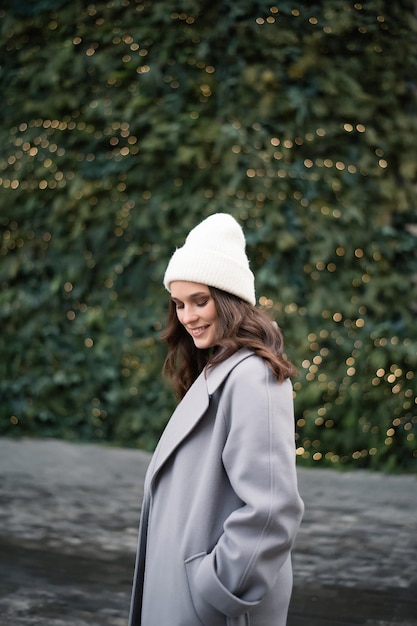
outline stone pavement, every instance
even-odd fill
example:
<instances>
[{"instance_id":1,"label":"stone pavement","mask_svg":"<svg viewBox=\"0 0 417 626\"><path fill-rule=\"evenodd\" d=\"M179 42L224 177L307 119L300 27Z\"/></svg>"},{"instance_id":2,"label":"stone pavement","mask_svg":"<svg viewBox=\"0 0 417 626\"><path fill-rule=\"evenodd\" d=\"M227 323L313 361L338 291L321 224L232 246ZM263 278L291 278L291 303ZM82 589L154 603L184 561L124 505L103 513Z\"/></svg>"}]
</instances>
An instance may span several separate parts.
<instances>
[{"instance_id":1,"label":"stone pavement","mask_svg":"<svg viewBox=\"0 0 417 626\"><path fill-rule=\"evenodd\" d=\"M0 440L0 626L126 626L143 479L150 456L145 452L92 445L74 444L53 440ZM358 471L340 473L333 470L299 469L300 490L307 508L294 553L294 591L288 626L417 626L417 476L394 476Z\"/></svg>"}]
</instances>

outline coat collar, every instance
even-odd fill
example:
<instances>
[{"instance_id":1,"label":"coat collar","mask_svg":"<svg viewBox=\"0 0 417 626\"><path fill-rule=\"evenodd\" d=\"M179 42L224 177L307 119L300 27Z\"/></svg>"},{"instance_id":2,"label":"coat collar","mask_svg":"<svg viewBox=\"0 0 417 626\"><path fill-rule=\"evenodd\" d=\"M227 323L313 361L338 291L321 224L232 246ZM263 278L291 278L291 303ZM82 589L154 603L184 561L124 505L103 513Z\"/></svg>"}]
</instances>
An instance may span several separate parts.
<instances>
[{"instance_id":1,"label":"coat collar","mask_svg":"<svg viewBox=\"0 0 417 626\"><path fill-rule=\"evenodd\" d=\"M205 413L209 405L210 397L220 386L232 370L240 362L253 355L252 351L242 348L220 364L208 370L207 374L203 371L190 388L174 412L163 433L153 456L150 467L151 479L155 476L173 452L195 427Z\"/></svg>"},{"instance_id":2,"label":"coat collar","mask_svg":"<svg viewBox=\"0 0 417 626\"><path fill-rule=\"evenodd\" d=\"M218 365L209 369L206 377L207 391L210 397L215 392L236 365L247 358L254 355L254 353L247 349L240 349L240 350L231 355L229 358Z\"/></svg>"}]
</instances>

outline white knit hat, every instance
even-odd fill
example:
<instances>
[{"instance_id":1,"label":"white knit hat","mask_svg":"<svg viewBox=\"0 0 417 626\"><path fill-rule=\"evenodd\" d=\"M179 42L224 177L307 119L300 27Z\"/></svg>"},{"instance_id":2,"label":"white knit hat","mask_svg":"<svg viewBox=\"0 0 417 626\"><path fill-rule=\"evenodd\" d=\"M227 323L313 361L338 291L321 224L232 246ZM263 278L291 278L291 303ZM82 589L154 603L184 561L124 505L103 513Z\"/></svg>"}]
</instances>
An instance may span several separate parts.
<instances>
[{"instance_id":1,"label":"white knit hat","mask_svg":"<svg viewBox=\"0 0 417 626\"><path fill-rule=\"evenodd\" d=\"M170 283L177 280L201 283L235 295L254 305L256 302L254 282L254 276L249 267L249 262L245 252L245 239L242 229L238 223L230 214L218 213L208 217L190 231L183 246L175 251L170 260L164 276L164 286L170 292Z\"/></svg>"}]
</instances>

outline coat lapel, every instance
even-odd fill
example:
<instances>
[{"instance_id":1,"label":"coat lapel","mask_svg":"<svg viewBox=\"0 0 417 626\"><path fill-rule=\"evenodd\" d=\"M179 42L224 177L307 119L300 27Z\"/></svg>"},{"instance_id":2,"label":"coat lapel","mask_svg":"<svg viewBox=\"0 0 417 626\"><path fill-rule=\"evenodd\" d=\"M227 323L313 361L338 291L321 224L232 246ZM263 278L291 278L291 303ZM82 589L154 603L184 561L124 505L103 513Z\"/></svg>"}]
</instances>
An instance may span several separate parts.
<instances>
[{"instance_id":1,"label":"coat lapel","mask_svg":"<svg viewBox=\"0 0 417 626\"><path fill-rule=\"evenodd\" d=\"M251 351L243 349L235 353L225 361L214 367L209 369L207 375L203 371L190 388L174 412L163 433L153 456L150 467L151 480L174 451L198 423L207 410L211 396L222 383L234 367L243 360L253 355Z\"/></svg>"},{"instance_id":2,"label":"coat lapel","mask_svg":"<svg viewBox=\"0 0 417 626\"><path fill-rule=\"evenodd\" d=\"M227 359L215 367L208 370L207 383L208 394L211 396L222 383L237 364L249 357L254 355L254 353L247 349L240 349Z\"/></svg>"},{"instance_id":3,"label":"coat lapel","mask_svg":"<svg viewBox=\"0 0 417 626\"><path fill-rule=\"evenodd\" d=\"M209 396L204 372L203 371L190 388L173 413L163 433L155 450L150 466L151 478L153 478L168 458L181 442L195 426L207 409L209 404Z\"/></svg>"}]
</instances>

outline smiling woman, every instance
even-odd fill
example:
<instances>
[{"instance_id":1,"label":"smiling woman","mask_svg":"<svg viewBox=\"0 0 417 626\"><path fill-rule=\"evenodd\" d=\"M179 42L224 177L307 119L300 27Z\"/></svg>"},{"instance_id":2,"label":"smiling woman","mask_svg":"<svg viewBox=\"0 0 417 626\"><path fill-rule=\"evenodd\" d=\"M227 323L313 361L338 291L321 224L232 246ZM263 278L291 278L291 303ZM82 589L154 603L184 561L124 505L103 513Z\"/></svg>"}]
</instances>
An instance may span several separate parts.
<instances>
[{"instance_id":1,"label":"smiling woman","mask_svg":"<svg viewBox=\"0 0 417 626\"><path fill-rule=\"evenodd\" d=\"M180 402L159 441L146 476L129 626L169 626L190 625L217 626L264 625L285 626L292 588L291 552L303 511L303 504L298 493L295 465L294 425L292 387L289 378L296 370L284 357L282 335L277 325L255 306L254 278L246 255L243 231L231 215L215 213L190 231L183 247L176 250L167 267L163 283L171 295L166 329L163 336L169 348L163 371L171 380Z\"/></svg>"},{"instance_id":2,"label":"smiling woman","mask_svg":"<svg viewBox=\"0 0 417 626\"><path fill-rule=\"evenodd\" d=\"M208 286L198 283L186 281L173 281L170 286L171 288L171 298L175 305L178 319L187 331L192 337L197 348L202 349L212 348L216 344L217 334L217 314L216 307Z\"/></svg>"}]
</instances>

